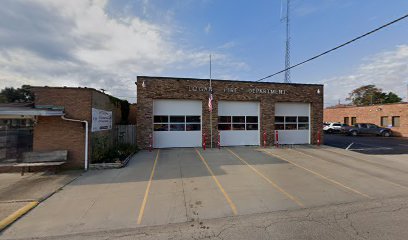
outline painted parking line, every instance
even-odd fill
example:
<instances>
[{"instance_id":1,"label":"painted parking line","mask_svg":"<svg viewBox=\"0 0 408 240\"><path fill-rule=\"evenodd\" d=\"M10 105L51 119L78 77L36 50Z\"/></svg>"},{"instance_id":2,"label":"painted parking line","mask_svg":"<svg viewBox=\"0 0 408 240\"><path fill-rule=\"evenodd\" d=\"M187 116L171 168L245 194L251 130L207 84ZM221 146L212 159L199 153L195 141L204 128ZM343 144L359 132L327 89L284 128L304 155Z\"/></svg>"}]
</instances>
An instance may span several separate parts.
<instances>
[{"instance_id":1,"label":"painted parking line","mask_svg":"<svg viewBox=\"0 0 408 240\"><path fill-rule=\"evenodd\" d=\"M339 182L321 174L316 172L316 171L309 169L298 164L279 155L271 153L268 151L261 149L262 152L271 156L276 157L285 161L292 164L293 165L311 173L333 184L339 186L348 190L352 192L362 196L366 198L373 199L372 197L357 190L347 186Z\"/></svg>"},{"instance_id":2,"label":"painted parking line","mask_svg":"<svg viewBox=\"0 0 408 240\"><path fill-rule=\"evenodd\" d=\"M246 165L257 174L269 183L276 189L294 202L299 206L304 208L304 204L299 200L295 197L290 194L269 178L267 177L259 171L254 167L247 162L237 154L230 149L228 147L227 150L239 160Z\"/></svg>"},{"instance_id":3,"label":"painted parking line","mask_svg":"<svg viewBox=\"0 0 408 240\"><path fill-rule=\"evenodd\" d=\"M346 150L350 150L348 149L355 143L353 142L349 145L348 146L346 149Z\"/></svg>"},{"instance_id":4,"label":"painted parking line","mask_svg":"<svg viewBox=\"0 0 408 240\"><path fill-rule=\"evenodd\" d=\"M201 154L196 148L195 150L196 152L200 158L203 163L206 167L208 171L211 175L214 181L215 182L219 189L223 194L231 209L234 215L237 215L237 209L235 205L220 183L216 177L214 173L209 166L204 158Z\"/></svg>"},{"instance_id":5,"label":"painted parking line","mask_svg":"<svg viewBox=\"0 0 408 240\"><path fill-rule=\"evenodd\" d=\"M143 216L147 201L151 185L155 171L155 168L157 164L157 162L159 158L160 148L157 152L156 158L155 158L153 166L151 172L149 180L145 193L141 206L139 213L138 220L137 219L137 224L141 224Z\"/></svg>"},{"instance_id":6,"label":"painted parking line","mask_svg":"<svg viewBox=\"0 0 408 240\"><path fill-rule=\"evenodd\" d=\"M404 189L407 190L408 190L408 187L382 178L366 173L362 172L365 174L371 177L379 180L390 184ZM322 158L305 153L298 150L292 149L289 150L294 151L303 155L307 156L311 158L322 160L331 163L340 165L345 167L348 168L347 166L330 161L327 160ZM353 169L354 171L358 171L359 170ZM360 170L359 172L361 172Z\"/></svg>"}]
</instances>

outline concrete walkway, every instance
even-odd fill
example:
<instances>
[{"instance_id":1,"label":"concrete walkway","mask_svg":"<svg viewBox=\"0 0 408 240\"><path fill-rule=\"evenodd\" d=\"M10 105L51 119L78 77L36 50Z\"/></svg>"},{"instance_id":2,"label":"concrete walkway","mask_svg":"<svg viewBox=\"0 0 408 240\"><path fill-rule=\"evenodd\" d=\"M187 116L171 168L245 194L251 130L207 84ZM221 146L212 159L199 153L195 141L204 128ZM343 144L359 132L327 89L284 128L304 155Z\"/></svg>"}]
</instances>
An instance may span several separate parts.
<instances>
[{"instance_id":1,"label":"concrete walkway","mask_svg":"<svg viewBox=\"0 0 408 240\"><path fill-rule=\"evenodd\" d=\"M135 155L126 168L118 169L91 171L86 173L34 209L30 213L7 229L0 238L7 239L37 237L45 237L127 229L181 223L203 227L202 222L212 219L281 211L297 211L303 209L388 198L399 196L408 196L408 180L405 176L408 170L398 165L386 166L370 159L365 159L357 153L340 154L323 149L308 148L286 149L262 149L251 147L237 147L233 148L212 149L205 151L201 149L170 149L156 150L152 152L142 151Z\"/></svg>"},{"instance_id":2,"label":"concrete walkway","mask_svg":"<svg viewBox=\"0 0 408 240\"><path fill-rule=\"evenodd\" d=\"M59 174L51 174L44 172L27 173L23 176L18 173L0 173L0 221L1 222L16 211L33 202L38 202L46 198L65 185L80 175L82 171L70 171L68 172L63 172Z\"/></svg>"}]
</instances>

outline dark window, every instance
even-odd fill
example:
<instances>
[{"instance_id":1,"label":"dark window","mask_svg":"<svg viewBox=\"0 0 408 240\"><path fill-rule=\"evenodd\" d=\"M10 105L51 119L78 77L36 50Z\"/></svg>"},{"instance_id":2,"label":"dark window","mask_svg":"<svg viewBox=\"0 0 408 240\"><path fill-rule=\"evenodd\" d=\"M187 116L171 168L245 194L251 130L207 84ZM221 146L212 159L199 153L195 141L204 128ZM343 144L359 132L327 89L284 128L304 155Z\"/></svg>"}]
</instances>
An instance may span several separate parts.
<instances>
[{"instance_id":1,"label":"dark window","mask_svg":"<svg viewBox=\"0 0 408 240\"><path fill-rule=\"evenodd\" d=\"M299 123L298 126L298 130L308 130L309 128L309 124L303 124Z\"/></svg>"},{"instance_id":2,"label":"dark window","mask_svg":"<svg viewBox=\"0 0 408 240\"><path fill-rule=\"evenodd\" d=\"M218 124L218 130L231 130L231 124Z\"/></svg>"},{"instance_id":3,"label":"dark window","mask_svg":"<svg viewBox=\"0 0 408 240\"><path fill-rule=\"evenodd\" d=\"M275 124L275 130L284 130L284 124Z\"/></svg>"},{"instance_id":4,"label":"dark window","mask_svg":"<svg viewBox=\"0 0 408 240\"><path fill-rule=\"evenodd\" d=\"M298 122L307 123L309 122L309 117L305 116L299 116L298 118Z\"/></svg>"},{"instance_id":5,"label":"dark window","mask_svg":"<svg viewBox=\"0 0 408 240\"><path fill-rule=\"evenodd\" d=\"M360 124L360 128L368 128L367 124Z\"/></svg>"},{"instance_id":6,"label":"dark window","mask_svg":"<svg viewBox=\"0 0 408 240\"><path fill-rule=\"evenodd\" d=\"M245 130L245 124L233 124L233 128L231 129L236 130Z\"/></svg>"},{"instance_id":7,"label":"dark window","mask_svg":"<svg viewBox=\"0 0 408 240\"><path fill-rule=\"evenodd\" d=\"M291 117L285 117L285 122L288 123L296 123L297 121L297 117L289 116Z\"/></svg>"},{"instance_id":8,"label":"dark window","mask_svg":"<svg viewBox=\"0 0 408 240\"><path fill-rule=\"evenodd\" d=\"M246 116L246 123L258 123L258 117L256 116Z\"/></svg>"},{"instance_id":9,"label":"dark window","mask_svg":"<svg viewBox=\"0 0 408 240\"><path fill-rule=\"evenodd\" d=\"M168 131L168 124L154 124L154 131Z\"/></svg>"},{"instance_id":10,"label":"dark window","mask_svg":"<svg viewBox=\"0 0 408 240\"><path fill-rule=\"evenodd\" d=\"M170 124L170 131L185 131L185 124Z\"/></svg>"},{"instance_id":11,"label":"dark window","mask_svg":"<svg viewBox=\"0 0 408 240\"><path fill-rule=\"evenodd\" d=\"M386 116L382 116L380 120L381 126L385 127L388 126L388 117Z\"/></svg>"},{"instance_id":12,"label":"dark window","mask_svg":"<svg viewBox=\"0 0 408 240\"><path fill-rule=\"evenodd\" d=\"M233 116L232 119L233 123L245 123L245 116Z\"/></svg>"},{"instance_id":13,"label":"dark window","mask_svg":"<svg viewBox=\"0 0 408 240\"><path fill-rule=\"evenodd\" d=\"M201 129L201 125L199 124L186 124L186 131L200 131Z\"/></svg>"},{"instance_id":14,"label":"dark window","mask_svg":"<svg viewBox=\"0 0 408 240\"><path fill-rule=\"evenodd\" d=\"M352 117L351 120L351 125L353 125L357 123L356 117Z\"/></svg>"},{"instance_id":15,"label":"dark window","mask_svg":"<svg viewBox=\"0 0 408 240\"><path fill-rule=\"evenodd\" d=\"M221 123L230 123L231 121L231 116L219 116L218 118L218 122Z\"/></svg>"},{"instance_id":16,"label":"dark window","mask_svg":"<svg viewBox=\"0 0 408 240\"><path fill-rule=\"evenodd\" d=\"M297 124L290 124L286 123L285 126L285 130L297 130Z\"/></svg>"},{"instance_id":17,"label":"dark window","mask_svg":"<svg viewBox=\"0 0 408 240\"><path fill-rule=\"evenodd\" d=\"M247 124L246 126L246 130L258 130L258 124Z\"/></svg>"},{"instance_id":18,"label":"dark window","mask_svg":"<svg viewBox=\"0 0 408 240\"><path fill-rule=\"evenodd\" d=\"M377 128L379 127L373 124L367 124L368 128Z\"/></svg>"},{"instance_id":19,"label":"dark window","mask_svg":"<svg viewBox=\"0 0 408 240\"><path fill-rule=\"evenodd\" d=\"M185 116L170 116L170 122L173 123L184 123L185 121Z\"/></svg>"},{"instance_id":20,"label":"dark window","mask_svg":"<svg viewBox=\"0 0 408 240\"><path fill-rule=\"evenodd\" d=\"M168 116L164 116L156 115L158 116L154 116L154 123L167 123L168 121Z\"/></svg>"},{"instance_id":21,"label":"dark window","mask_svg":"<svg viewBox=\"0 0 408 240\"><path fill-rule=\"evenodd\" d=\"M349 122L349 117L344 117L344 124L347 124L348 126Z\"/></svg>"},{"instance_id":22,"label":"dark window","mask_svg":"<svg viewBox=\"0 0 408 240\"><path fill-rule=\"evenodd\" d=\"M283 123L284 121L284 117L282 116L275 116L275 123Z\"/></svg>"},{"instance_id":23,"label":"dark window","mask_svg":"<svg viewBox=\"0 0 408 240\"><path fill-rule=\"evenodd\" d=\"M336 123L332 125L335 126L340 127L342 125L340 123Z\"/></svg>"},{"instance_id":24,"label":"dark window","mask_svg":"<svg viewBox=\"0 0 408 240\"><path fill-rule=\"evenodd\" d=\"M186 116L186 122L189 123L200 123L201 121L201 117L199 116Z\"/></svg>"},{"instance_id":25,"label":"dark window","mask_svg":"<svg viewBox=\"0 0 408 240\"><path fill-rule=\"evenodd\" d=\"M392 119L392 126L395 127L400 127L400 117L398 116L393 116Z\"/></svg>"}]
</instances>

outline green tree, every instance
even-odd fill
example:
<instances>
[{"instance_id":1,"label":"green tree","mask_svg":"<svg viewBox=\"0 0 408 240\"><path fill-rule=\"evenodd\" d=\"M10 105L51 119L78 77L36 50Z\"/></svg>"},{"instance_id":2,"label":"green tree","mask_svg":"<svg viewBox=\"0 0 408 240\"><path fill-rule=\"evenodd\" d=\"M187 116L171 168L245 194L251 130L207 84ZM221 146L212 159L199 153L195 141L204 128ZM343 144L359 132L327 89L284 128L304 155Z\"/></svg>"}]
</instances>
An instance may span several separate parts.
<instances>
[{"instance_id":1,"label":"green tree","mask_svg":"<svg viewBox=\"0 0 408 240\"><path fill-rule=\"evenodd\" d=\"M22 85L22 87L20 88L7 87L1 90L0 93L0 102L3 103L22 102L30 102L34 101L34 95L31 91L29 85Z\"/></svg>"},{"instance_id":2,"label":"green tree","mask_svg":"<svg viewBox=\"0 0 408 240\"><path fill-rule=\"evenodd\" d=\"M402 99L394 93L392 92L386 93L381 90L383 89L378 88L374 85L365 85L355 89L350 93L348 98L346 98L346 100L350 100L354 105L361 106L376 104L389 103L396 103L401 101Z\"/></svg>"},{"instance_id":3,"label":"green tree","mask_svg":"<svg viewBox=\"0 0 408 240\"><path fill-rule=\"evenodd\" d=\"M397 103L402 101L402 97L401 99L399 96L392 92L387 93L389 94L385 94L384 101L384 103Z\"/></svg>"}]
</instances>

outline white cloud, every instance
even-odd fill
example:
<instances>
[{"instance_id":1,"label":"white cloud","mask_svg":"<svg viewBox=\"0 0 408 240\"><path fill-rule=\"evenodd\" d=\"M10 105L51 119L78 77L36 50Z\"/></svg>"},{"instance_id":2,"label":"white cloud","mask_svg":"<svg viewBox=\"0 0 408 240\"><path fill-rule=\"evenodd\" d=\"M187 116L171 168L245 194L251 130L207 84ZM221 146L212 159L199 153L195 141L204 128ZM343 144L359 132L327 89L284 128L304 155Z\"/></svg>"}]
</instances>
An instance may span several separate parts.
<instances>
[{"instance_id":1,"label":"white cloud","mask_svg":"<svg viewBox=\"0 0 408 240\"><path fill-rule=\"evenodd\" d=\"M204 29L205 33L208 34L209 34L212 28L211 24L209 22Z\"/></svg>"},{"instance_id":2,"label":"white cloud","mask_svg":"<svg viewBox=\"0 0 408 240\"><path fill-rule=\"evenodd\" d=\"M364 59L364 63L359 66L353 73L349 75L330 78L323 81L325 85L325 101L326 105L332 105L337 103L339 99L343 101L353 89L363 85L373 84L387 92L391 91L398 94L401 97L406 99L408 75L408 45L399 45L394 50L382 52Z\"/></svg>"},{"instance_id":3,"label":"white cloud","mask_svg":"<svg viewBox=\"0 0 408 240\"><path fill-rule=\"evenodd\" d=\"M178 27L170 24L155 24L136 16L124 15L116 18L109 15L107 10L108 0L74 0L66 1L44 0L4 0L0 9L0 88L7 86L19 87L23 84L57 86L83 86L108 89L109 92L117 96L135 96L135 87L134 83L136 75L159 75L164 72L170 72L174 69L194 69L208 64L208 52L201 49L191 49L177 44L174 31L178 31ZM234 60L225 54L215 53L216 58L221 59L220 65L234 71L237 66L248 70L247 64ZM148 14L148 0L143 0L143 14ZM128 6L123 6L125 11Z\"/></svg>"}]
</instances>

